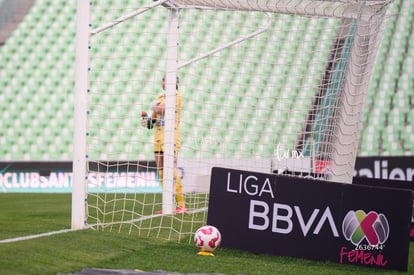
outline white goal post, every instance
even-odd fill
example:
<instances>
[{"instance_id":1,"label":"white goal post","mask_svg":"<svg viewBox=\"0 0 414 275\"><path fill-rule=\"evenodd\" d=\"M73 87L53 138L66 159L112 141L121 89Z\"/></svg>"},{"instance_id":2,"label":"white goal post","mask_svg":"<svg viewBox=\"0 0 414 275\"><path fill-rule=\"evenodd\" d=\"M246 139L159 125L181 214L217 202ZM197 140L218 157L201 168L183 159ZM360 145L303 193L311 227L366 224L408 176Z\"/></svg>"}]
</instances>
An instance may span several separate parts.
<instances>
[{"instance_id":1,"label":"white goal post","mask_svg":"<svg viewBox=\"0 0 414 275\"><path fill-rule=\"evenodd\" d=\"M78 1L77 10L74 141L72 211L72 229L89 227L125 229L168 239L186 238L205 222L208 205L209 170L215 165L271 173L284 173L315 177L338 182L351 183L359 144L364 104L378 49L385 29L389 0L274 0L187 0L133 1L129 4L96 0L92 5L87 1ZM161 91L161 77L165 77L165 110L163 114L164 143L162 168L154 165L153 130L140 126L141 111L151 112L150 104ZM188 213L182 216L174 215L177 194L177 170L182 181ZM176 130L179 118L181 142L177 151ZM178 92L177 84L182 95L182 109L177 109ZM162 215L154 214L161 209Z\"/></svg>"}]
</instances>

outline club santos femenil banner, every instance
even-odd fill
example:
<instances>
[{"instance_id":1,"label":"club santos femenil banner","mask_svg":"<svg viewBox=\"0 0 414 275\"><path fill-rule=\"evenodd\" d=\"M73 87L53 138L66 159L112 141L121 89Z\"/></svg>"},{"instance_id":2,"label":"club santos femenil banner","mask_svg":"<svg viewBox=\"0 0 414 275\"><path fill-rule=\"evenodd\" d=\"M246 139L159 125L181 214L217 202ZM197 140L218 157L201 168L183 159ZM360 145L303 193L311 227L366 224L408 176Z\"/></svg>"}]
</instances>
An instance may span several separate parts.
<instances>
[{"instance_id":1,"label":"club santos femenil banner","mask_svg":"<svg viewBox=\"0 0 414 275\"><path fill-rule=\"evenodd\" d=\"M12 192L64 193L68 193L72 192L72 162L10 162L10 163L0 163L0 191L5 193ZM151 162L135 162L129 161L128 166L124 165L119 167L115 166L112 162L108 162L108 166L104 169L95 169L103 172L88 172L88 190L92 192L98 192L101 190L108 192L123 192L127 193L132 192L140 193L149 192L161 192L162 188L155 168L155 164ZM129 170L124 168L129 166Z\"/></svg>"},{"instance_id":2,"label":"club santos femenil banner","mask_svg":"<svg viewBox=\"0 0 414 275\"><path fill-rule=\"evenodd\" d=\"M409 190L336 183L295 177L219 168L212 168L208 217L208 224L215 226L221 231L223 240L222 246L258 253L262 253L357 265L406 271L408 263L409 243L409 234L413 196L413 192Z\"/></svg>"}]
</instances>

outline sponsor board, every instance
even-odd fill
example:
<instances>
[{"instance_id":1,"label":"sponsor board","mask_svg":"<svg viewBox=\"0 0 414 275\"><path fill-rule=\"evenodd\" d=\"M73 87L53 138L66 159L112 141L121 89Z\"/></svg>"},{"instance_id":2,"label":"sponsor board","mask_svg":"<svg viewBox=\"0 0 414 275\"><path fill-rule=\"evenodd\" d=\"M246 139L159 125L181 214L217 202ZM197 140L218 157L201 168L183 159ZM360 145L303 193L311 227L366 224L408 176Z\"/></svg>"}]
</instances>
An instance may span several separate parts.
<instances>
[{"instance_id":1,"label":"sponsor board","mask_svg":"<svg viewBox=\"0 0 414 275\"><path fill-rule=\"evenodd\" d=\"M394 180L386 180L370 178L360 177L354 177L353 180L352 184L359 185L368 186L387 187L401 189L405 189L414 191L414 182L410 182ZM413 200L412 205L411 224L410 237L413 242L414 240L414 197Z\"/></svg>"},{"instance_id":2,"label":"sponsor board","mask_svg":"<svg viewBox=\"0 0 414 275\"><path fill-rule=\"evenodd\" d=\"M395 188L410 189L414 191L414 156L391 156L381 157L377 156L375 157L359 157L356 159L354 176L353 180L353 184L358 184L362 185L375 186L391 187ZM414 200L413 203L410 237L413 242L414 240Z\"/></svg>"},{"instance_id":3,"label":"sponsor board","mask_svg":"<svg viewBox=\"0 0 414 275\"><path fill-rule=\"evenodd\" d=\"M333 262L407 271L409 244L409 231L413 194L410 190L344 184L262 173L220 168L214 167L212 171L208 219L208 224L216 226L222 234L223 238L222 246L232 248L245 250L256 253L264 253Z\"/></svg>"},{"instance_id":4,"label":"sponsor board","mask_svg":"<svg viewBox=\"0 0 414 275\"><path fill-rule=\"evenodd\" d=\"M354 172L354 177L360 177L380 179L389 180L395 180L413 182L414 180L414 156L393 156L381 157L377 157L358 157L356 160Z\"/></svg>"}]
</instances>

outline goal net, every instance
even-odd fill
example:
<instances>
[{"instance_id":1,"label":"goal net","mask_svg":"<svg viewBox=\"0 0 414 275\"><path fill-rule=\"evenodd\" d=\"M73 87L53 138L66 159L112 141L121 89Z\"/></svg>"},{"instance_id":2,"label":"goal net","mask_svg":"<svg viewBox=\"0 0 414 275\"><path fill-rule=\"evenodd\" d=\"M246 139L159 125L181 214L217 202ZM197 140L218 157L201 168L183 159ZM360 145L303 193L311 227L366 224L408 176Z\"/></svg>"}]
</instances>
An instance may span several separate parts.
<instances>
[{"instance_id":1,"label":"goal net","mask_svg":"<svg viewBox=\"0 0 414 275\"><path fill-rule=\"evenodd\" d=\"M281 173L347 183L351 182L359 141L364 102L377 51L385 26L386 12L390 1L255 0L221 1L217 0L105 1L96 0L88 4L78 0L74 155L73 200L72 228L88 226L168 239L189 240L197 229L206 223L211 167L216 166L270 173Z\"/></svg>"}]
</instances>

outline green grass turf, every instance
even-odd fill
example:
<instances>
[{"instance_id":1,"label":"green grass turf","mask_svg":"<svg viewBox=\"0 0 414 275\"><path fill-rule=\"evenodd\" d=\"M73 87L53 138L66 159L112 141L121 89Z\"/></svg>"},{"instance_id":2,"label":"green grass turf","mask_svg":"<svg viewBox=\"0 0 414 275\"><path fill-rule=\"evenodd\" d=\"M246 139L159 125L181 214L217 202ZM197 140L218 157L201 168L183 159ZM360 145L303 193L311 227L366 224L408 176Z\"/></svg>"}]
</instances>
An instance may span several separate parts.
<instances>
[{"instance_id":1,"label":"green grass turf","mask_svg":"<svg viewBox=\"0 0 414 275\"><path fill-rule=\"evenodd\" d=\"M86 230L78 231L10 243L0 243L0 274L43 274L74 273L86 268L131 269L138 269L147 271L162 270L184 273L263 274L401 274L400 272L386 271L355 266L313 261L276 256L255 254L236 250L221 248L217 250L214 257L197 256L197 249L191 244L140 237L133 233ZM71 198L69 194L0 194L0 239L10 238L70 228L70 208ZM414 259L410 256L409 265L409 274L414 274ZM414 244L410 243L411 255L414 250Z\"/></svg>"}]
</instances>

